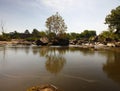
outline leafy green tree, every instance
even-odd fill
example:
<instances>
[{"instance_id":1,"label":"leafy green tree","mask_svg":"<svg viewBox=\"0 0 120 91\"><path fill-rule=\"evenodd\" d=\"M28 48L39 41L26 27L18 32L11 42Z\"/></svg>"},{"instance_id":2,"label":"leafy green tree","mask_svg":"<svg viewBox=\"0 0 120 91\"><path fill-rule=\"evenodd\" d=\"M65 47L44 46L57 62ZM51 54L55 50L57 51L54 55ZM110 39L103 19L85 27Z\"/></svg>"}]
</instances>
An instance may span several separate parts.
<instances>
[{"instance_id":1,"label":"leafy green tree","mask_svg":"<svg viewBox=\"0 0 120 91\"><path fill-rule=\"evenodd\" d=\"M101 42L105 42L110 41L118 40L118 36L114 33L111 31L104 31L99 35L99 39L97 39Z\"/></svg>"},{"instance_id":2,"label":"leafy green tree","mask_svg":"<svg viewBox=\"0 0 120 91\"><path fill-rule=\"evenodd\" d=\"M20 37L19 33L16 31L15 30L11 36L12 39L19 39Z\"/></svg>"},{"instance_id":3,"label":"leafy green tree","mask_svg":"<svg viewBox=\"0 0 120 91\"><path fill-rule=\"evenodd\" d=\"M62 17L58 14L58 11L56 14L51 16L48 18L47 17L46 26L48 29L49 33L53 32L54 33L57 35L57 34L61 33L65 33L66 29L67 31L67 26L66 26L64 21Z\"/></svg>"},{"instance_id":4,"label":"leafy green tree","mask_svg":"<svg viewBox=\"0 0 120 91\"><path fill-rule=\"evenodd\" d=\"M80 34L78 33L77 33L74 32L70 33L70 39L78 39Z\"/></svg>"},{"instance_id":5,"label":"leafy green tree","mask_svg":"<svg viewBox=\"0 0 120 91\"><path fill-rule=\"evenodd\" d=\"M40 37L46 37L47 36L46 32L42 31L39 32Z\"/></svg>"},{"instance_id":6,"label":"leafy green tree","mask_svg":"<svg viewBox=\"0 0 120 91\"><path fill-rule=\"evenodd\" d=\"M10 41L11 39L9 38L11 37L5 34L4 35L0 35L0 41Z\"/></svg>"},{"instance_id":7,"label":"leafy green tree","mask_svg":"<svg viewBox=\"0 0 120 91\"><path fill-rule=\"evenodd\" d=\"M92 37L96 36L96 31L90 30L84 30L80 35L81 38L85 38L90 39L88 38Z\"/></svg>"},{"instance_id":8,"label":"leafy green tree","mask_svg":"<svg viewBox=\"0 0 120 91\"><path fill-rule=\"evenodd\" d=\"M106 16L105 20L105 24L108 24L109 28L117 31L117 33L119 33L120 35L120 7L119 5L116 9L112 9L110 14Z\"/></svg>"},{"instance_id":9,"label":"leafy green tree","mask_svg":"<svg viewBox=\"0 0 120 91\"><path fill-rule=\"evenodd\" d=\"M50 41L55 39L56 35L54 32L50 32L52 33L48 33L48 35L47 35Z\"/></svg>"},{"instance_id":10,"label":"leafy green tree","mask_svg":"<svg viewBox=\"0 0 120 91\"><path fill-rule=\"evenodd\" d=\"M32 33L33 37L40 37L39 31L37 29L33 29Z\"/></svg>"},{"instance_id":11,"label":"leafy green tree","mask_svg":"<svg viewBox=\"0 0 120 91\"><path fill-rule=\"evenodd\" d=\"M71 37L70 33L66 33L66 37L69 39L71 39Z\"/></svg>"}]
</instances>

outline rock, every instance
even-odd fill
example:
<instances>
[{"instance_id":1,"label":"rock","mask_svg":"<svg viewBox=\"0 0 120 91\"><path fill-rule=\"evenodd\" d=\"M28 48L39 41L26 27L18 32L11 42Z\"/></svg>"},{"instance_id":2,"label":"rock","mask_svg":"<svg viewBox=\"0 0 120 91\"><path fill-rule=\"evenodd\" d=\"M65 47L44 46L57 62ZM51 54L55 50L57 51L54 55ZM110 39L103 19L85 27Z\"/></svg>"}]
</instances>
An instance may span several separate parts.
<instances>
[{"instance_id":1,"label":"rock","mask_svg":"<svg viewBox=\"0 0 120 91\"><path fill-rule=\"evenodd\" d=\"M50 84L44 84L46 85L35 86L28 89L26 90L29 91L62 91L55 86Z\"/></svg>"},{"instance_id":2,"label":"rock","mask_svg":"<svg viewBox=\"0 0 120 91\"><path fill-rule=\"evenodd\" d=\"M69 40L68 39L64 39L56 38L58 39L54 39L52 42L52 45L61 46L68 46L69 44Z\"/></svg>"},{"instance_id":3,"label":"rock","mask_svg":"<svg viewBox=\"0 0 120 91\"><path fill-rule=\"evenodd\" d=\"M35 42L37 46L44 44L39 40L38 40Z\"/></svg>"},{"instance_id":4,"label":"rock","mask_svg":"<svg viewBox=\"0 0 120 91\"><path fill-rule=\"evenodd\" d=\"M41 38L35 42L37 46L38 44L38 46L41 45L47 45L48 43L48 38L47 37L43 37Z\"/></svg>"},{"instance_id":5,"label":"rock","mask_svg":"<svg viewBox=\"0 0 120 91\"><path fill-rule=\"evenodd\" d=\"M43 37L39 39L41 40L40 41L45 44L49 42L48 38L47 37Z\"/></svg>"},{"instance_id":6,"label":"rock","mask_svg":"<svg viewBox=\"0 0 120 91\"><path fill-rule=\"evenodd\" d=\"M116 47L120 47L120 42L116 42L115 45Z\"/></svg>"},{"instance_id":7,"label":"rock","mask_svg":"<svg viewBox=\"0 0 120 91\"><path fill-rule=\"evenodd\" d=\"M107 43L107 46L110 47L115 47L115 44L113 43Z\"/></svg>"},{"instance_id":8,"label":"rock","mask_svg":"<svg viewBox=\"0 0 120 91\"><path fill-rule=\"evenodd\" d=\"M69 44L69 40L67 39L60 39L58 40L59 44L59 45L64 46L68 46Z\"/></svg>"}]
</instances>

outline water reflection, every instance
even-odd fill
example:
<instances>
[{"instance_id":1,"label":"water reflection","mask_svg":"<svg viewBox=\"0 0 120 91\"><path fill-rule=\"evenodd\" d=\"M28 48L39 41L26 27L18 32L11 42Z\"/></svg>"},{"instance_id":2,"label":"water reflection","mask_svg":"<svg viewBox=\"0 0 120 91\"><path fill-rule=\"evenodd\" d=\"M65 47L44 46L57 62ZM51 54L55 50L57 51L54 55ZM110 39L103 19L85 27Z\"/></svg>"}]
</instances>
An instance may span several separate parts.
<instances>
[{"instance_id":1,"label":"water reflection","mask_svg":"<svg viewBox=\"0 0 120 91\"><path fill-rule=\"evenodd\" d=\"M66 64L66 58L65 60L64 55L68 49L68 48L61 47L63 48L59 47L42 47L40 48L39 48L39 52L40 56L45 57L46 57L46 61L45 66L46 66L46 70L50 72L50 73L57 74L63 69L65 62ZM35 55L38 51L36 48L33 48L33 52Z\"/></svg>"},{"instance_id":2,"label":"water reflection","mask_svg":"<svg viewBox=\"0 0 120 91\"><path fill-rule=\"evenodd\" d=\"M112 49L111 51L107 53L107 60L105 64L103 66L103 70L107 75L109 78L120 84L120 49Z\"/></svg>"},{"instance_id":3,"label":"water reflection","mask_svg":"<svg viewBox=\"0 0 120 91\"><path fill-rule=\"evenodd\" d=\"M46 47L30 47L30 46L21 46L21 47L18 47L18 46L13 46L13 47L7 48L7 47L2 47L0 48L0 53L1 55L0 55L0 61L1 62L0 65L2 65L5 64L7 61L6 59L7 59L7 57L9 54L8 53L9 52L8 49L10 50L15 51L13 52L14 53L14 52L16 53L21 51L22 54L24 52L25 54L30 54L31 55L30 53L32 49L32 52L34 55L37 55L38 54L40 57L45 57L45 66L47 71L49 71L50 73L52 73L52 74L57 74L61 72L65 65L66 64L66 58L65 58L65 55L66 53L74 53L75 52L75 53L77 52L77 53L80 53L81 55L84 55L86 57L87 55L93 56L97 54L97 55L101 55L99 57L103 57L104 56L105 58L107 58L106 63L103 65L103 70L105 72L110 79L114 80L116 82L120 83L120 49L117 49L115 48L107 51L107 50L101 50L99 51L99 50L98 51L95 51L91 49L75 48L74 47L70 48L69 47L47 47L47 46ZM6 55L7 53L8 55ZM16 59L17 59L17 58Z\"/></svg>"},{"instance_id":4,"label":"water reflection","mask_svg":"<svg viewBox=\"0 0 120 91\"><path fill-rule=\"evenodd\" d=\"M4 46L2 47L0 47L0 64L3 64L1 66L6 64L6 47Z\"/></svg>"},{"instance_id":5,"label":"water reflection","mask_svg":"<svg viewBox=\"0 0 120 91\"><path fill-rule=\"evenodd\" d=\"M69 48L71 47L48 47L46 46L42 47L32 47L32 51L34 55L35 53L35 56L38 52L40 56L43 57L51 53L54 53L55 56L57 53L61 55L67 54L65 53L68 52L79 52L86 56L87 55L94 55L95 53L94 49L81 48L73 47Z\"/></svg>"},{"instance_id":6,"label":"water reflection","mask_svg":"<svg viewBox=\"0 0 120 91\"><path fill-rule=\"evenodd\" d=\"M66 60L63 56L59 55L56 55L58 56L47 56L47 60L45 65L47 70L48 71L54 74L56 74L60 72L64 66L65 62L66 64Z\"/></svg>"},{"instance_id":7,"label":"water reflection","mask_svg":"<svg viewBox=\"0 0 120 91\"><path fill-rule=\"evenodd\" d=\"M99 50L87 49L71 47L72 48L66 47L46 47L26 46L14 46L10 47L1 47L0 50L0 80L1 82L0 87L0 91L16 91L16 88L12 88L15 87L19 87L18 91L25 91L25 89L29 87L25 85L26 83L30 86L32 86L36 84L47 83L52 83L60 87L66 91L93 91L91 90L100 91L120 91L120 89L119 85L116 85L116 82L120 83L120 60L119 62L120 56L119 57L120 51L120 49L114 50ZM107 78L105 75L106 73L108 76ZM112 79L113 81L109 80L108 78Z\"/></svg>"}]
</instances>

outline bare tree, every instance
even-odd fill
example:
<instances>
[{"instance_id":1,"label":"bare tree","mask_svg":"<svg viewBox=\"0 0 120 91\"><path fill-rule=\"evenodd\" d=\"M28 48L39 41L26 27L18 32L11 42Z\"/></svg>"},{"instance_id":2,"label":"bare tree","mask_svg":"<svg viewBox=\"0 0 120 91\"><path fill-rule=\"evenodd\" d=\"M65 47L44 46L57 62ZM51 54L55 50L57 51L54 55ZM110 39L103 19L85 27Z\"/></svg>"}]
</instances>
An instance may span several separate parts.
<instances>
[{"instance_id":1,"label":"bare tree","mask_svg":"<svg viewBox=\"0 0 120 91\"><path fill-rule=\"evenodd\" d=\"M5 23L2 19L0 24L1 32L1 33L5 33Z\"/></svg>"}]
</instances>

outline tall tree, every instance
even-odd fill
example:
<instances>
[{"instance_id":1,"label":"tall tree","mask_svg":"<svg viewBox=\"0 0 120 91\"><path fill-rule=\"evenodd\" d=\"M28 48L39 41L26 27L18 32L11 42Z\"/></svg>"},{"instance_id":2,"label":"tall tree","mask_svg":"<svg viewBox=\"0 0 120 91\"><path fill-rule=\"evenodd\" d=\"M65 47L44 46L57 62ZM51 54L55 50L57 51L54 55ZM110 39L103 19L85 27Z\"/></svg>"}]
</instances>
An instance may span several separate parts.
<instances>
[{"instance_id":1,"label":"tall tree","mask_svg":"<svg viewBox=\"0 0 120 91\"><path fill-rule=\"evenodd\" d=\"M120 7L119 5L116 9L112 9L110 14L106 16L105 20L105 24L108 24L109 28L115 30L116 28L116 32L119 33L120 33Z\"/></svg>"},{"instance_id":2,"label":"tall tree","mask_svg":"<svg viewBox=\"0 0 120 91\"><path fill-rule=\"evenodd\" d=\"M5 24L3 20L2 19L0 25L1 29L1 33L4 34L5 32Z\"/></svg>"},{"instance_id":3,"label":"tall tree","mask_svg":"<svg viewBox=\"0 0 120 91\"><path fill-rule=\"evenodd\" d=\"M58 14L58 11L56 14L51 16L48 18L47 17L46 26L48 29L50 34L52 32L56 34L57 35L58 34L65 33L66 29L67 31L67 26L66 26L64 21L62 17Z\"/></svg>"}]
</instances>

